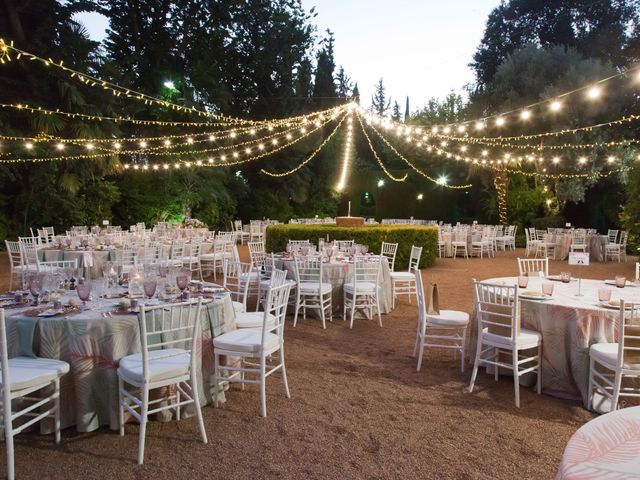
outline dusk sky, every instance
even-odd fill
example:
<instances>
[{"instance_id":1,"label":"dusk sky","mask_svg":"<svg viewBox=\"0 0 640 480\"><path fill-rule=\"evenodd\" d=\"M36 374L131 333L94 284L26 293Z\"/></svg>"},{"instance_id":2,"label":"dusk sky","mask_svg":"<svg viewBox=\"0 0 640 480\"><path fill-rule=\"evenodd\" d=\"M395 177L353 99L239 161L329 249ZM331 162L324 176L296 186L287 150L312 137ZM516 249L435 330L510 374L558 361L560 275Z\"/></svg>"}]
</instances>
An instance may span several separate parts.
<instances>
[{"instance_id":1,"label":"dusk sky","mask_svg":"<svg viewBox=\"0 0 640 480\"><path fill-rule=\"evenodd\" d=\"M373 87L381 76L388 88L388 94L404 108L405 97L409 95L412 110L420 109L430 97L442 97L452 90L461 91L466 83L473 81L473 73L468 66L482 36L488 14L499 4L499 0L455 0L447 2L427 0L301 0L307 10L315 6L318 15L315 19L319 36L329 27L335 34L335 51L336 63L345 67L347 73L359 86L363 105L369 105ZM82 15L81 19L94 39L103 39L107 21L99 15Z\"/></svg>"}]
</instances>

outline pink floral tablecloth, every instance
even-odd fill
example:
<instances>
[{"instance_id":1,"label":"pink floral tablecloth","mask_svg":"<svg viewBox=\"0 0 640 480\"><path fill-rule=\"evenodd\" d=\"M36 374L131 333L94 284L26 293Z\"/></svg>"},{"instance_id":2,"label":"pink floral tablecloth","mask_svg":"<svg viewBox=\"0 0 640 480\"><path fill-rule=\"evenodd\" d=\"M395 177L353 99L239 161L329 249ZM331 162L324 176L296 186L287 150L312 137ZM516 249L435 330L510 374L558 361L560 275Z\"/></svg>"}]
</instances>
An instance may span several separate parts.
<instances>
[{"instance_id":1,"label":"pink floral tablecloth","mask_svg":"<svg viewBox=\"0 0 640 480\"><path fill-rule=\"evenodd\" d=\"M603 308L598 305L598 288L612 288L612 299L622 298L628 301L640 302L640 287L632 286L620 289L606 285L604 281L583 279L581 283L581 296L577 296L578 290L578 281L574 280L568 284L553 281L554 287L553 298L547 301L529 300L521 299L521 327L542 333L542 389L544 393L563 398L580 399L587 405L589 369L589 347L595 343L616 341L616 323L619 313L617 309ZM472 322L469 344L469 359L473 362L477 345L477 320L475 311L471 316ZM544 280L538 277L530 277L526 290L541 291L541 285ZM485 280L490 283L501 282L514 285L518 278L506 277ZM521 382L525 384L533 383L536 377L532 374L523 376Z\"/></svg>"},{"instance_id":2,"label":"pink floral tablecloth","mask_svg":"<svg viewBox=\"0 0 640 480\"><path fill-rule=\"evenodd\" d=\"M565 450L556 478L558 480L585 480L589 479L606 480L624 480L640 478L640 407L630 407L606 414L592 420L580 428L571 438Z\"/></svg>"}]
</instances>

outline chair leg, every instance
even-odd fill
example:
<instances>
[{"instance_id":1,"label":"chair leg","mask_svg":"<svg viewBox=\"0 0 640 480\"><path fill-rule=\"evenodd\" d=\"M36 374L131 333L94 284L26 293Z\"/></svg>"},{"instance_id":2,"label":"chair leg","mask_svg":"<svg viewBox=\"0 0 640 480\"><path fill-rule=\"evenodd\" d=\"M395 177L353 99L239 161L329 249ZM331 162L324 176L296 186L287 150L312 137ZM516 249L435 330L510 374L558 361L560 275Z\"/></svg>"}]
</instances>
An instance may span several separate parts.
<instances>
[{"instance_id":1,"label":"chair leg","mask_svg":"<svg viewBox=\"0 0 640 480\"><path fill-rule=\"evenodd\" d=\"M590 358L589 375L588 391L587 402L587 410L593 410L594 378L593 371L594 373L595 363L593 359L594 358Z\"/></svg>"},{"instance_id":2,"label":"chair leg","mask_svg":"<svg viewBox=\"0 0 640 480\"><path fill-rule=\"evenodd\" d=\"M622 375L621 371L617 370L615 374L614 386L613 389L611 403L610 411L618 410L618 404L621 385Z\"/></svg>"},{"instance_id":3,"label":"chair leg","mask_svg":"<svg viewBox=\"0 0 640 480\"><path fill-rule=\"evenodd\" d=\"M537 379L537 383L536 387L537 393L539 396L541 394L542 372L542 345L538 345L538 360Z\"/></svg>"},{"instance_id":4,"label":"chair leg","mask_svg":"<svg viewBox=\"0 0 640 480\"><path fill-rule=\"evenodd\" d=\"M495 366L494 375L494 381L496 381L497 382L499 378L499 367L497 366ZM499 349L495 348L494 351L494 361L497 362L499 361L499 357L500 353L499 354Z\"/></svg>"},{"instance_id":5,"label":"chair leg","mask_svg":"<svg viewBox=\"0 0 640 480\"><path fill-rule=\"evenodd\" d=\"M381 312L380 313L379 297L378 293L376 290L375 296L377 313L380 327L382 327Z\"/></svg>"},{"instance_id":6,"label":"chair leg","mask_svg":"<svg viewBox=\"0 0 640 480\"><path fill-rule=\"evenodd\" d=\"M266 368L266 359L263 354L260 359L260 387L261 409L261 417L267 417L266 398L266 376L265 372Z\"/></svg>"},{"instance_id":7,"label":"chair leg","mask_svg":"<svg viewBox=\"0 0 640 480\"><path fill-rule=\"evenodd\" d=\"M515 404L518 409L520 406L519 383L518 366L518 351L513 349L512 354L512 363L514 382Z\"/></svg>"},{"instance_id":8,"label":"chair leg","mask_svg":"<svg viewBox=\"0 0 640 480\"><path fill-rule=\"evenodd\" d=\"M11 412L10 401L9 402L8 408L3 408L4 426L4 433L6 445L7 463L7 478L10 480L14 480L15 475L14 456L14 447L13 428L11 416L12 416Z\"/></svg>"},{"instance_id":9,"label":"chair leg","mask_svg":"<svg viewBox=\"0 0 640 480\"><path fill-rule=\"evenodd\" d=\"M325 309L323 303L323 296L321 292L319 292L318 298L319 302L321 317L321 321L323 329L326 329L325 314Z\"/></svg>"},{"instance_id":10,"label":"chair leg","mask_svg":"<svg viewBox=\"0 0 640 480\"><path fill-rule=\"evenodd\" d=\"M473 391L474 386L477 375L478 368L480 360L481 349L482 345L482 336L481 333L478 337L476 353L469 388L469 392Z\"/></svg>"},{"instance_id":11,"label":"chair leg","mask_svg":"<svg viewBox=\"0 0 640 480\"><path fill-rule=\"evenodd\" d=\"M465 359L465 355L466 335L466 328L463 329L461 348L461 373L464 373Z\"/></svg>"},{"instance_id":12,"label":"chair leg","mask_svg":"<svg viewBox=\"0 0 640 480\"><path fill-rule=\"evenodd\" d=\"M124 387L124 381L119 376L118 381L119 407L119 431L121 436L124 436L124 405L123 407L124 398L122 394L122 391Z\"/></svg>"},{"instance_id":13,"label":"chair leg","mask_svg":"<svg viewBox=\"0 0 640 480\"><path fill-rule=\"evenodd\" d=\"M139 439L138 458L137 460L138 464L142 465L144 460L145 438L146 434L147 419L147 415L149 400L149 392L146 387L142 387L142 406L140 410L140 414L141 418L140 423Z\"/></svg>"},{"instance_id":14,"label":"chair leg","mask_svg":"<svg viewBox=\"0 0 640 480\"><path fill-rule=\"evenodd\" d=\"M54 409L55 436L55 443L58 444L61 442L61 433L60 410L60 379L56 378L54 385L55 390Z\"/></svg>"},{"instance_id":15,"label":"chair leg","mask_svg":"<svg viewBox=\"0 0 640 480\"><path fill-rule=\"evenodd\" d=\"M287 398L291 398L290 393L286 371L285 361L284 354L284 348L282 344L280 347L280 356L282 372L283 379L283 383L285 391Z\"/></svg>"},{"instance_id":16,"label":"chair leg","mask_svg":"<svg viewBox=\"0 0 640 480\"><path fill-rule=\"evenodd\" d=\"M418 356L417 371L420 371L423 357L424 349L424 339L420 339L419 351Z\"/></svg>"},{"instance_id":17,"label":"chair leg","mask_svg":"<svg viewBox=\"0 0 640 480\"><path fill-rule=\"evenodd\" d=\"M181 415L181 409L179 405L181 398L180 391L178 387L180 385L176 384L175 388L176 388L175 398L176 404L176 409L175 407L176 413L176 420L180 421Z\"/></svg>"},{"instance_id":18,"label":"chair leg","mask_svg":"<svg viewBox=\"0 0 640 480\"><path fill-rule=\"evenodd\" d=\"M213 371L214 379L214 388L213 399L214 407L218 409L219 403L218 399L220 390L220 377L219 360L219 356L214 350L214 373Z\"/></svg>"},{"instance_id":19,"label":"chair leg","mask_svg":"<svg viewBox=\"0 0 640 480\"><path fill-rule=\"evenodd\" d=\"M190 385L193 397L194 405L195 412L198 420L198 424L201 437L204 444L208 443L208 441L203 419L199 398L197 379L194 372L191 373Z\"/></svg>"},{"instance_id":20,"label":"chair leg","mask_svg":"<svg viewBox=\"0 0 640 480\"><path fill-rule=\"evenodd\" d=\"M297 294L295 311L294 315L294 319L293 326L295 327L297 324L297 320L300 307L301 296L299 290L298 290Z\"/></svg>"}]
</instances>

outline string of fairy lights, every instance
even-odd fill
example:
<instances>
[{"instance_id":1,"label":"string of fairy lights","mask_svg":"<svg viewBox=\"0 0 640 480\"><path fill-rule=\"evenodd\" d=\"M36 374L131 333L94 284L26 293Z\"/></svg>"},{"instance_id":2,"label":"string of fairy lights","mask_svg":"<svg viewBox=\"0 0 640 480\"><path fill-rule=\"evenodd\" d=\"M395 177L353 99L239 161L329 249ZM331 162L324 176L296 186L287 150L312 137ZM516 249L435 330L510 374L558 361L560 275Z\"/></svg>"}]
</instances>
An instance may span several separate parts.
<instances>
[{"instance_id":1,"label":"string of fairy lights","mask_svg":"<svg viewBox=\"0 0 640 480\"><path fill-rule=\"evenodd\" d=\"M408 147L420 153L433 155L444 161L460 162L493 171L495 175L515 174L552 179L596 179L627 171L632 167L617 164L621 153L640 143L640 139L628 138L580 143L562 140L563 137L631 123L640 120L640 115L628 115L608 122L531 134L487 136L480 134L489 127L506 128L516 117L521 122L529 121L544 108L554 115L560 115L568 97L583 98L590 103L602 98L609 83L615 80L631 79L640 86L640 66L625 70L582 87L518 108L479 118L429 127L408 125L377 116L352 103L292 117L266 120L250 120L220 114L190 106L181 105L118 85L68 67L64 63L30 53L0 39L0 65L13 61L34 62L46 68L51 67L90 88L99 88L125 100L171 110L185 115L201 117L203 121L172 121L146 120L114 115L106 116L49 109L24 103L0 103L0 109L8 109L34 115L56 115L71 119L130 124L140 126L203 128L207 130L150 136L113 136L109 138L67 138L44 134L33 136L0 135L1 149L8 145L20 152L0 152L0 163L8 164L97 159L111 157L118 159L120 171L164 171L195 167L225 167L245 164L277 153L324 129L330 122L335 122L333 129L308 156L294 167L281 172L263 168L260 173L273 177L283 177L296 173L309 164L339 131L344 131L344 144L336 191L344 191L348 183L354 150L353 138L355 119L374 158L386 177L395 182L404 182L409 175L395 176L383 163L367 130L371 131L392 153L420 176L445 188L466 189L473 185L449 185L445 177L435 178L402 153ZM554 169L567 168L603 167L602 171L547 171L550 164ZM572 155L579 150L593 150L587 155ZM571 166L568 161L572 156L578 158ZM130 156L129 162L121 161L125 156ZM604 159L601 166L596 164L600 158Z\"/></svg>"}]
</instances>

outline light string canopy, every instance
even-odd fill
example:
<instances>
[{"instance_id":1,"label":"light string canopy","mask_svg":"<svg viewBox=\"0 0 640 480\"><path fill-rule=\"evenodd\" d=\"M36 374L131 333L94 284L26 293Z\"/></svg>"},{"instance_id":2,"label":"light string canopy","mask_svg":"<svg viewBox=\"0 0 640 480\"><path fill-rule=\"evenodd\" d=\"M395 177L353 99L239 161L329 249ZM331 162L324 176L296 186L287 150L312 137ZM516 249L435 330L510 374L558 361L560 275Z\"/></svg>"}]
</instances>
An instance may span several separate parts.
<instances>
[{"instance_id":1,"label":"light string canopy","mask_svg":"<svg viewBox=\"0 0 640 480\"><path fill-rule=\"evenodd\" d=\"M353 109L350 109L350 113L347 124L347 129L345 137L344 149L342 165L340 176L336 188L337 192L342 192L346 186L346 182L348 178L351 164L352 148L353 124L353 114L351 113Z\"/></svg>"},{"instance_id":2,"label":"light string canopy","mask_svg":"<svg viewBox=\"0 0 640 480\"><path fill-rule=\"evenodd\" d=\"M395 154L399 158L410 167L417 173L423 177L445 188L454 189L466 189L472 187L472 184L458 185L450 185L441 179L437 179L431 176L422 170L418 168L396 149L371 123L369 126L377 135Z\"/></svg>"},{"instance_id":3,"label":"light string canopy","mask_svg":"<svg viewBox=\"0 0 640 480\"><path fill-rule=\"evenodd\" d=\"M361 130L364 135L369 147L372 154L383 171L387 177L391 180L395 182L404 182L408 176L405 172L405 175L401 177L396 177L392 174L387 169L378 155L374 148L370 138L365 129L361 116L359 112L357 112L357 116L361 129Z\"/></svg>"},{"instance_id":4,"label":"light string canopy","mask_svg":"<svg viewBox=\"0 0 640 480\"><path fill-rule=\"evenodd\" d=\"M271 172L265 169L260 170L261 173L271 177L284 177L293 174L301 169L314 159L317 155L325 146L332 138L342 125L346 118L346 115L341 118L341 119L334 129L309 156L295 167L289 170L282 172Z\"/></svg>"},{"instance_id":5,"label":"light string canopy","mask_svg":"<svg viewBox=\"0 0 640 480\"><path fill-rule=\"evenodd\" d=\"M291 140L281 144L277 138L272 139L269 143L262 146L262 148L258 148L259 153L252 155L253 150L247 148L241 152L235 151L230 154L223 154L218 157L209 157L204 160L200 159L194 161L188 160L179 160L173 163L166 162L161 164L135 163L127 163L122 165L123 170L145 171L152 170L156 171L161 170L179 169L183 166L188 167L196 166L215 167L225 167L245 164L276 153L285 149L297 143L301 140L311 135L319 130L325 125L335 119L331 117L322 124ZM249 155L247 158L243 155Z\"/></svg>"}]
</instances>

